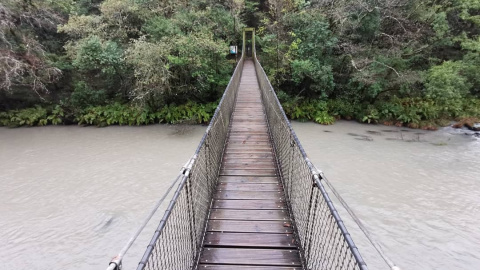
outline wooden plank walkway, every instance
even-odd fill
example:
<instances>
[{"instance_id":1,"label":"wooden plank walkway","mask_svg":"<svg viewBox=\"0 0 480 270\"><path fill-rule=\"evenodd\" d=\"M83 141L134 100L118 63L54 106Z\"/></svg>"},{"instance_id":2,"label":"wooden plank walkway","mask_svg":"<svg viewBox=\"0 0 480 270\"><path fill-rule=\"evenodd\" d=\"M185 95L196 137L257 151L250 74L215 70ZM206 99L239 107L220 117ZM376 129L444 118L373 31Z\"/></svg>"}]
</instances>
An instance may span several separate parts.
<instances>
[{"instance_id":1,"label":"wooden plank walkway","mask_svg":"<svg viewBox=\"0 0 480 270\"><path fill-rule=\"evenodd\" d=\"M244 66L228 140L223 159L217 191L215 195L204 243L204 249L200 257L199 269L220 270L231 270L240 269L251 270L297 270L302 269L297 248L295 244L290 226L290 221L284 199L283 188L279 180L274 160L272 145L269 136L254 65L251 60L246 60Z\"/></svg>"}]
</instances>

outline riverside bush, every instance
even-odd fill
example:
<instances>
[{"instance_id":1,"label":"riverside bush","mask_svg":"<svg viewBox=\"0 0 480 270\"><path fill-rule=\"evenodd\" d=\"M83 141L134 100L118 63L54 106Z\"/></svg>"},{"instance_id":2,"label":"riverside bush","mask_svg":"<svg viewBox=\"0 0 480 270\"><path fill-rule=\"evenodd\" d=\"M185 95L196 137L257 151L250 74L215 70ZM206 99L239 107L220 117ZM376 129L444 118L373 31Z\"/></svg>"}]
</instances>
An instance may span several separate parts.
<instances>
[{"instance_id":1,"label":"riverside bush","mask_svg":"<svg viewBox=\"0 0 480 270\"><path fill-rule=\"evenodd\" d=\"M50 124L55 125L66 123L76 123L80 125L93 125L98 126L121 125L146 125L158 123L178 124L178 123L201 124L208 123L212 118L218 103L197 104L193 102L189 102L181 105L170 104L165 106L159 110L155 111L145 107L140 107L128 104L115 103L101 106L92 106L82 110L78 110L74 112L73 116L67 114L64 108L59 105L49 108L43 108L39 106L20 110L14 110L6 112L0 112L0 126L18 127L21 126L41 126Z\"/></svg>"}]
</instances>

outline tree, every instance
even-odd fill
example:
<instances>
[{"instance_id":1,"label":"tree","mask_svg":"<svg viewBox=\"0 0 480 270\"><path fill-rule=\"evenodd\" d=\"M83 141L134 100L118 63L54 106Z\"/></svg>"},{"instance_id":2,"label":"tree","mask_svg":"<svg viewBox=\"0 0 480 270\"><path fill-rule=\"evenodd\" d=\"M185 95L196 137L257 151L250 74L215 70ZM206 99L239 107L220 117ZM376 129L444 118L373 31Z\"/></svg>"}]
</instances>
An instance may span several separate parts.
<instances>
[{"instance_id":1,"label":"tree","mask_svg":"<svg viewBox=\"0 0 480 270\"><path fill-rule=\"evenodd\" d=\"M13 0L5 0L0 5L0 90L11 92L18 91L30 90L42 98L44 94L49 92L48 85L57 81L61 77L62 73L60 69L55 66L49 54L49 50L52 45L45 42L48 36L55 35L58 24L64 21L64 14L69 8L65 1L61 1L56 3L48 3L38 0L25 1Z\"/></svg>"}]
</instances>

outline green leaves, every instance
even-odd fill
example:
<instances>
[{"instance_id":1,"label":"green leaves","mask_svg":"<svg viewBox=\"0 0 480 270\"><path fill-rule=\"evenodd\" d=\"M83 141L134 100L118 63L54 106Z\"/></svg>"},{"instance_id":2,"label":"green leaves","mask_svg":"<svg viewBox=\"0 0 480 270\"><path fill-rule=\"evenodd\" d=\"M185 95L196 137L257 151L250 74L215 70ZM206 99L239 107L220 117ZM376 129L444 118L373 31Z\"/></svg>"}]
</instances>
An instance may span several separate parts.
<instances>
[{"instance_id":1,"label":"green leaves","mask_svg":"<svg viewBox=\"0 0 480 270\"><path fill-rule=\"evenodd\" d=\"M154 17L150 19L142 26L142 30L152 39L158 41L165 37L166 39L171 38L181 33L179 26L175 24L175 23L172 19L168 19L162 16L157 16L159 17Z\"/></svg>"},{"instance_id":2,"label":"green leaves","mask_svg":"<svg viewBox=\"0 0 480 270\"><path fill-rule=\"evenodd\" d=\"M332 70L331 66L327 65L325 66L321 65L320 61L314 59L312 60L294 60L291 64L293 72L292 73L292 80L298 85L303 85L309 93L305 93L306 95L314 93L318 96L326 97L330 94L334 87L334 83Z\"/></svg>"},{"instance_id":3,"label":"green leaves","mask_svg":"<svg viewBox=\"0 0 480 270\"><path fill-rule=\"evenodd\" d=\"M464 97L468 94L472 84L461 74L462 66L461 62L446 61L442 64L431 68L427 74L426 83L426 90L427 96L446 104L460 99Z\"/></svg>"},{"instance_id":4,"label":"green leaves","mask_svg":"<svg viewBox=\"0 0 480 270\"><path fill-rule=\"evenodd\" d=\"M47 111L46 109L39 106L34 107L21 110L16 110L5 112L0 113L0 125L12 127L25 126L42 126L48 124Z\"/></svg>"},{"instance_id":5,"label":"green leaves","mask_svg":"<svg viewBox=\"0 0 480 270\"><path fill-rule=\"evenodd\" d=\"M327 102L320 100L305 100L301 101L297 100L287 100L281 103L283 107L287 116L288 117L293 120L306 121L310 120L320 124L329 125L335 123L335 118L328 113L328 109Z\"/></svg>"},{"instance_id":6,"label":"green leaves","mask_svg":"<svg viewBox=\"0 0 480 270\"><path fill-rule=\"evenodd\" d=\"M95 90L90 87L85 81L79 81L74 84L74 91L71 95L69 101L70 105L76 108L82 109L89 106L102 105L106 103L107 99L107 93L103 90Z\"/></svg>"},{"instance_id":7,"label":"green leaves","mask_svg":"<svg viewBox=\"0 0 480 270\"><path fill-rule=\"evenodd\" d=\"M167 123L171 124L184 123L207 123L212 117L216 107L217 103L211 103L204 105L190 102L179 106L173 104L167 105L158 111L154 111L150 109L133 106L126 104L115 103L110 105L93 107L88 108L79 114L76 118L77 124L83 124L100 126L115 125L146 125L156 123Z\"/></svg>"},{"instance_id":8,"label":"green leaves","mask_svg":"<svg viewBox=\"0 0 480 270\"><path fill-rule=\"evenodd\" d=\"M81 71L86 72L98 70L105 75L114 75L116 72L115 67L119 67L123 61L123 52L114 41L103 41L97 36L92 36L79 42L76 46L76 55L73 61L73 66Z\"/></svg>"},{"instance_id":9,"label":"green leaves","mask_svg":"<svg viewBox=\"0 0 480 270\"><path fill-rule=\"evenodd\" d=\"M135 88L131 90L131 94L135 99L143 102L153 97L160 96L169 93L171 89L170 84L170 79L172 75L170 71L169 63L167 58L170 52L170 47L166 44L157 42L153 43L149 42L142 38L134 42L132 47L126 51L127 56L126 60L133 68L135 79Z\"/></svg>"},{"instance_id":10,"label":"green leaves","mask_svg":"<svg viewBox=\"0 0 480 270\"><path fill-rule=\"evenodd\" d=\"M326 125L330 125L334 123L335 122L335 118L329 115L328 112L324 111L318 111L315 115L314 121L319 124Z\"/></svg>"}]
</instances>

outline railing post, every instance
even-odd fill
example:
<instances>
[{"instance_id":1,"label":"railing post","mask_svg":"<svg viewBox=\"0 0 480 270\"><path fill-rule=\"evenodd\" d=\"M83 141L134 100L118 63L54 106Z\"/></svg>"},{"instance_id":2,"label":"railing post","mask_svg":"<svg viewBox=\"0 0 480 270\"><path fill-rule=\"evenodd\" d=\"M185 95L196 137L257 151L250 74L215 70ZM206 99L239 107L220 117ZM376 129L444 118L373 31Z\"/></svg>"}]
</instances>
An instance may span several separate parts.
<instances>
[{"instance_id":1,"label":"railing post","mask_svg":"<svg viewBox=\"0 0 480 270\"><path fill-rule=\"evenodd\" d=\"M288 199L290 202L291 196L292 181L293 166L294 154L295 141L292 135L290 133L290 153L288 153L290 156L290 158L288 162L289 166L288 167L288 174L287 179L288 183Z\"/></svg>"},{"instance_id":2,"label":"railing post","mask_svg":"<svg viewBox=\"0 0 480 270\"><path fill-rule=\"evenodd\" d=\"M191 178L189 173L188 172L186 190L188 210L189 216L188 214L189 220L191 241L192 247L192 269L193 269L195 262L197 251L198 244L197 241L196 231L195 216L195 212L192 193Z\"/></svg>"},{"instance_id":3,"label":"railing post","mask_svg":"<svg viewBox=\"0 0 480 270\"><path fill-rule=\"evenodd\" d=\"M309 265L310 254L312 241L312 238L315 222L317 206L318 206L318 192L314 202L315 187L316 188L318 188L316 182L316 177L318 177L318 175L313 173L312 178L312 187L310 196L310 200L308 214L307 228L308 232L308 237L306 236L306 242L308 238L308 242L307 247L305 250L305 258L307 266Z\"/></svg>"},{"instance_id":4,"label":"railing post","mask_svg":"<svg viewBox=\"0 0 480 270\"><path fill-rule=\"evenodd\" d=\"M211 136L207 136L204 143L205 145L205 151L204 155L205 163L205 172L206 182L208 186L209 190L210 189L209 180L209 170L208 172L209 166L209 137Z\"/></svg>"}]
</instances>

